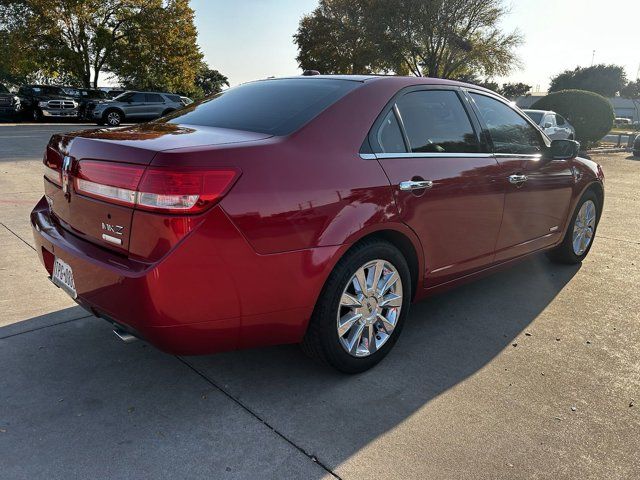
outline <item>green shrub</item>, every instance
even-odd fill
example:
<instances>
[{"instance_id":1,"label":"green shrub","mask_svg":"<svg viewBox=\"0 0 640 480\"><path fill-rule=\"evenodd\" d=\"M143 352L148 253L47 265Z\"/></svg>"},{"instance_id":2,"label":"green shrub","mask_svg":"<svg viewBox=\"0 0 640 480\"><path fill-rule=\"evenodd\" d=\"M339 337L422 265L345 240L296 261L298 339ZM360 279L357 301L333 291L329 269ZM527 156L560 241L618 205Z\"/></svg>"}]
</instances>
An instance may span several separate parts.
<instances>
[{"instance_id":1,"label":"green shrub","mask_svg":"<svg viewBox=\"0 0 640 480\"><path fill-rule=\"evenodd\" d=\"M568 119L576 131L576 139L582 143L584 148L591 146L607 135L613 126L615 116L614 111L609 101L601 95L591 92L579 90L565 90L551 93L535 103L529 108L543 110L552 110Z\"/></svg>"}]
</instances>

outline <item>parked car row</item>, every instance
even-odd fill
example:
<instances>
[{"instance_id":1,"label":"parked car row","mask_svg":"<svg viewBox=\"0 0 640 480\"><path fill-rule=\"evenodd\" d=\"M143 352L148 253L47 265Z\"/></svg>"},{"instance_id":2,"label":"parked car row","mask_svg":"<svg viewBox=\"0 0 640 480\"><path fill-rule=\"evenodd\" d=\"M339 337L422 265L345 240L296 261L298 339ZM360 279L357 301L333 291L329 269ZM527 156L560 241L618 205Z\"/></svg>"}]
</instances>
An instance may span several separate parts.
<instances>
[{"instance_id":1,"label":"parked car row","mask_svg":"<svg viewBox=\"0 0 640 480\"><path fill-rule=\"evenodd\" d=\"M0 85L0 116L39 122L49 118L60 118L92 121L100 125L118 126L125 120L151 120L181 108L193 102L190 98L168 93L113 90L106 92L100 89L93 89L45 85L28 85L20 87L17 93L10 92L4 85Z\"/></svg>"}]
</instances>

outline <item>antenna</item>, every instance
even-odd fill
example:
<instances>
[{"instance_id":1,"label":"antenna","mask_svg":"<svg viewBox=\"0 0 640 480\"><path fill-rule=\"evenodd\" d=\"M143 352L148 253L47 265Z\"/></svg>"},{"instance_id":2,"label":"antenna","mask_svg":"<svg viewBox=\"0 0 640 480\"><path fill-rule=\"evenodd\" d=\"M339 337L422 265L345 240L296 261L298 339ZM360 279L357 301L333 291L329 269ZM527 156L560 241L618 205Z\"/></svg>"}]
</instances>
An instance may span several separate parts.
<instances>
[{"instance_id":1,"label":"antenna","mask_svg":"<svg viewBox=\"0 0 640 480\"><path fill-rule=\"evenodd\" d=\"M595 65L594 64L594 62L596 50L594 48L592 55L592 59L591 66Z\"/></svg>"}]
</instances>

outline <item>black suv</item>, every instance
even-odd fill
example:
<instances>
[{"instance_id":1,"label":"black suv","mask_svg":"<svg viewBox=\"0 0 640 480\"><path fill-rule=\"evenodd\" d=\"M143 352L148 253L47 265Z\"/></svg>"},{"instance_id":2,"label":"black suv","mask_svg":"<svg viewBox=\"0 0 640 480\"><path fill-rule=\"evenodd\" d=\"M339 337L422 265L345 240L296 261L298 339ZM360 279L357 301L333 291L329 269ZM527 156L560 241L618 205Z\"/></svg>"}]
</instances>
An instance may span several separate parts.
<instances>
[{"instance_id":1,"label":"black suv","mask_svg":"<svg viewBox=\"0 0 640 480\"><path fill-rule=\"evenodd\" d=\"M40 121L46 118L78 118L79 114L78 108L80 104L61 87L45 85L28 85L20 88L18 93L22 106L24 114L35 121Z\"/></svg>"},{"instance_id":2,"label":"black suv","mask_svg":"<svg viewBox=\"0 0 640 480\"><path fill-rule=\"evenodd\" d=\"M97 103L110 98L107 93L99 89L69 87L66 86L61 88L65 93L74 98L78 104L78 117L82 119L87 118L87 112L93 109Z\"/></svg>"},{"instance_id":3,"label":"black suv","mask_svg":"<svg viewBox=\"0 0 640 480\"><path fill-rule=\"evenodd\" d=\"M18 115L21 111L21 102L19 97L9 91L4 85L0 84L0 116L11 117Z\"/></svg>"}]
</instances>

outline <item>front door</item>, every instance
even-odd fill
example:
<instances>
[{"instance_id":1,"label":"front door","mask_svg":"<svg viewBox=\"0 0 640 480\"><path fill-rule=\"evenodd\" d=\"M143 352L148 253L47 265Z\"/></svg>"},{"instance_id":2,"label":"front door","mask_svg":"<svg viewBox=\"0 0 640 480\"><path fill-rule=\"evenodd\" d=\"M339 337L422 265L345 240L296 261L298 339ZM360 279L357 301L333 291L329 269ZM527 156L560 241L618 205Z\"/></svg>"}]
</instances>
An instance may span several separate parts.
<instances>
[{"instance_id":1,"label":"front door","mask_svg":"<svg viewBox=\"0 0 640 480\"><path fill-rule=\"evenodd\" d=\"M126 117L133 118L145 118L146 114L146 98L145 93L135 92L123 106L123 108Z\"/></svg>"},{"instance_id":2,"label":"front door","mask_svg":"<svg viewBox=\"0 0 640 480\"><path fill-rule=\"evenodd\" d=\"M496 249L496 261L507 260L553 244L559 240L567 216L574 183L574 178L568 160L548 160L544 155L548 147L548 142L526 117L496 97L478 93L470 92L470 96L474 101L480 116L491 138L496 157L500 165L500 181L505 190L504 214Z\"/></svg>"},{"instance_id":3,"label":"front door","mask_svg":"<svg viewBox=\"0 0 640 480\"><path fill-rule=\"evenodd\" d=\"M394 187L397 206L403 221L415 231L422 243L426 265L425 284L426 288L443 283L486 266L492 262L503 209L504 191L499 179L500 168L493 155L482 147L478 133L480 126L464 105L468 100L458 90L430 88L410 91L401 96L385 115L370 139L377 157Z\"/></svg>"}]
</instances>

